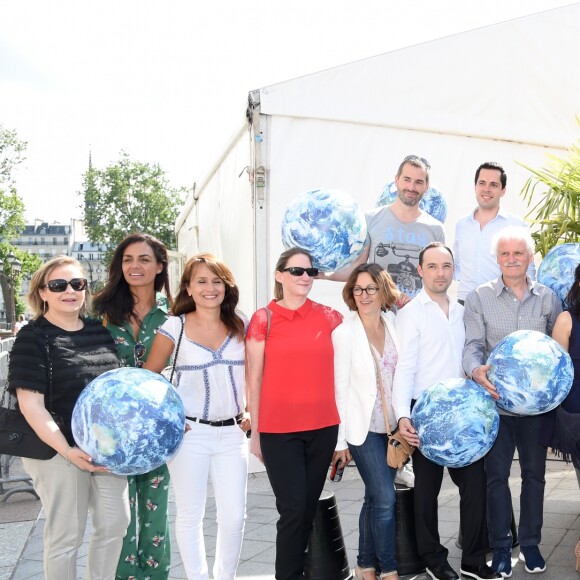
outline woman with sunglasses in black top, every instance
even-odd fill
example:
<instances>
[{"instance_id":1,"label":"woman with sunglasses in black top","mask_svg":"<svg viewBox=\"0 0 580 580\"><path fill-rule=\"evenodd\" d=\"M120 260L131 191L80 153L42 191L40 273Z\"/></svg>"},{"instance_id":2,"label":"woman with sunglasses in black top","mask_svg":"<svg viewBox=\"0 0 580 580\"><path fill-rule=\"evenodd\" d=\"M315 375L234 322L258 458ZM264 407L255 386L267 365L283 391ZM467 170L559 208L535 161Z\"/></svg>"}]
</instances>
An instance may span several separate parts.
<instances>
[{"instance_id":1,"label":"woman with sunglasses in black top","mask_svg":"<svg viewBox=\"0 0 580 580\"><path fill-rule=\"evenodd\" d=\"M127 480L93 464L91 457L75 446L71 430L71 419L74 406L84 387L102 373L119 367L115 346L110 334L100 323L84 318L88 289L85 275L79 262L69 257L57 257L44 264L32 277L28 298L34 319L19 331L11 352L9 368L9 389L17 395L19 406L26 419L43 441L55 449L52 459L42 460L23 458L24 469L32 476L35 489L42 502L46 518L44 529L44 569L47 580L77 578L76 567L78 551L82 544L88 512L92 515L93 530L89 543L86 575L93 580L110 580L114 575L129 517ZM62 421L56 421L49 411L55 413Z\"/></svg>"},{"instance_id":2,"label":"woman with sunglasses in black top","mask_svg":"<svg viewBox=\"0 0 580 580\"><path fill-rule=\"evenodd\" d=\"M135 233L126 237L116 248L109 269L109 277L103 289L94 299L94 312L103 319L103 323L112 334L116 344L122 366L142 367L148 356L156 331L165 321L171 305L171 296L169 284L167 250L161 242L152 236L142 233ZM168 493L170 477L166 466L166 464L148 473L129 477L129 495L131 511L131 521L125 537L116 575L116 579L139 578L149 578L153 580L167 580L170 568L170 540L168 516Z\"/></svg>"},{"instance_id":3,"label":"woman with sunglasses in black top","mask_svg":"<svg viewBox=\"0 0 580 580\"><path fill-rule=\"evenodd\" d=\"M253 315L247 332L246 345L252 422L251 452L264 462L276 499L276 505L280 515L277 527L275 572L277 580L295 580L303 577L305 552L320 495L337 441L339 417L335 400L332 331L342 322L342 315L333 309L311 301L308 297L318 270L312 266L312 255L300 248L291 248L280 255L275 272L275 299ZM346 451L340 451L335 459L347 463Z\"/></svg>"}]
</instances>

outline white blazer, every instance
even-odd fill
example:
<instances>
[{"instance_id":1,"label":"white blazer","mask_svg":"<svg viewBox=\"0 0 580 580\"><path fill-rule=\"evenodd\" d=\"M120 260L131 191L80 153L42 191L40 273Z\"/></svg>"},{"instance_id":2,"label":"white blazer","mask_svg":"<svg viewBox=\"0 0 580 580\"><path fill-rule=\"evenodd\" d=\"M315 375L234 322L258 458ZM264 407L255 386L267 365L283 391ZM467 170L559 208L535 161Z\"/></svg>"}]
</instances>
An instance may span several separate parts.
<instances>
[{"instance_id":1,"label":"white blazer","mask_svg":"<svg viewBox=\"0 0 580 580\"><path fill-rule=\"evenodd\" d=\"M341 421L339 428L336 450L342 450L347 448L347 441L354 445L361 445L365 440L369 430L373 409L377 394L377 389L375 365L366 334L358 313L354 312L350 318L346 318L332 333L332 339L334 350L335 390L336 401ZM394 324L394 315L391 311L381 315L383 320L397 350L398 346Z\"/></svg>"}]
</instances>

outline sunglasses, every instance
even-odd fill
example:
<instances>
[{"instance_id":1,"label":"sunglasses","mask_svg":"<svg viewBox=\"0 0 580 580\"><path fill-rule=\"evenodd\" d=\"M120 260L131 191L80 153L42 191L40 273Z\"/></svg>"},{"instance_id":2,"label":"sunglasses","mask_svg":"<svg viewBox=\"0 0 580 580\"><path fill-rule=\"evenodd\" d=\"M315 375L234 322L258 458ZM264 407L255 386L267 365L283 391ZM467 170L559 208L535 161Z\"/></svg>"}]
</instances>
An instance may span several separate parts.
<instances>
[{"instance_id":1,"label":"sunglasses","mask_svg":"<svg viewBox=\"0 0 580 580\"><path fill-rule=\"evenodd\" d=\"M134 351L135 367L142 368L144 363L142 359L145 354L146 350L145 345L139 342L134 345Z\"/></svg>"},{"instance_id":2,"label":"sunglasses","mask_svg":"<svg viewBox=\"0 0 580 580\"><path fill-rule=\"evenodd\" d=\"M305 272L310 277L314 277L318 275L318 268L310 267L311 268L295 267L289 267L281 270L283 272L289 272L293 276L298 276L296 277L302 276Z\"/></svg>"},{"instance_id":3,"label":"sunglasses","mask_svg":"<svg viewBox=\"0 0 580 580\"><path fill-rule=\"evenodd\" d=\"M62 279L57 279L49 281L44 285L40 288L47 288L51 292L57 293L61 293L65 291L69 284L74 291L84 291L87 287L87 279L81 278L74 278L69 281Z\"/></svg>"},{"instance_id":4,"label":"sunglasses","mask_svg":"<svg viewBox=\"0 0 580 580\"><path fill-rule=\"evenodd\" d=\"M420 157L416 155L409 155L404 158L403 163L405 163L411 161L411 162L419 160L420 161L426 166L428 170L431 169L430 163L424 157Z\"/></svg>"}]
</instances>

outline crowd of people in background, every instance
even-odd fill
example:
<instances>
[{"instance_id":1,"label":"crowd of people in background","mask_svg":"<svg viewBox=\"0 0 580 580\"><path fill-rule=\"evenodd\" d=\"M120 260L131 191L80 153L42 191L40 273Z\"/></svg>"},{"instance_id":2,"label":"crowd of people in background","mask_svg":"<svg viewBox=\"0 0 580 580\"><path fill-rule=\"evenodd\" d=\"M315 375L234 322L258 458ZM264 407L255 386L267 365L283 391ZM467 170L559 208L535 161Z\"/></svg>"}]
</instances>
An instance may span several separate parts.
<instances>
[{"instance_id":1,"label":"crowd of people in background","mask_svg":"<svg viewBox=\"0 0 580 580\"><path fill-rule=\"evenodd\" d=\"M215 491L218 524L213 577L220 580L235 579L243 543L249 451L264 463L277 506L275 578L293 580L304 577L305 554L324 481L331 465L347 466L353 459L366 490L360 513L356 578L397 580L395 514L397 470L385 463L389 434L397 430L414 448L414 527L419 553L431 578L439 580L459 579L439 538L437 505L444 469L423 455L410 412L419 396L436 380L469 377L497 400L498 391L488 378L487 356L498 342L515 330L535 330L551 336L571 353L575 376L570 394L558 409L545 415L519 416L500 411L499 436L486 457L466 467L448 469L459 490L462 540L461 575L479 580L512 576L512 500L508 482L516 449L521 469L520 556L528 573L544 572L547 565L540 551L547 447L573 462L580 483L580 264L563 313L555 292L534 280L533 242L526 222L500 208L508 178L498 163L485 162L475 171L475 208L456 224L453 250L446 246L444 226L418 207L429 186L429 163L413 154L403 159L395 176L396 201L367 215L367 242L360 258L343 271L320 275L308 250L292 247L281 254L274 268L274 299L249 317L238 310L239 290L229 266L213 254L201 253L186 261L175 301L170 292L167 250L159 240L146 233L131 233L115 248L105 286L90 302L86 276L77 260L60 256L45 263L33 276L28 297L33 319L20 327L10 356L9 384L27 421L55 453L51 460L23 459L45 510L44 565L47 580L76 579L76 563L89 512L94 523L88 550L87 577L96 580L143 578L167 580L171 569L168 500L170 480L176 497L176 539L188 579L209 579L203 525L209 479ZM100 373L125 365L159 372L171 364L187 418L183 443L168 463L148 473L127 478L110 473L75 445L71 430L72 409L83 388ZM316 278L345 281L342 294L349 316L309 299ZM448 292L454 279L459 281L458 300ZM399 251L403 250L410 267L401 272ZM574 553L580 563L580 541Z\"/></svg>"}]
</instances>

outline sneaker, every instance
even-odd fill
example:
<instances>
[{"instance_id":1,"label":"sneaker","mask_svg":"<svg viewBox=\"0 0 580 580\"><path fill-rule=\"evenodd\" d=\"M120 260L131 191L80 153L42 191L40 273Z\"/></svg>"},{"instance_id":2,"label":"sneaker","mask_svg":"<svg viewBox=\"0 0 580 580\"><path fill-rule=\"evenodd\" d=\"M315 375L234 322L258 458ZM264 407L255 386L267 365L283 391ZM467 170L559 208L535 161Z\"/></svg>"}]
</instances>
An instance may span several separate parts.
<instances>
[{"instance_id":1,"label":"sneaker","mask_svg":"<svg viewBox=\"0 0 580 580\"><path fill-rule=\"evenodd\" d=\"M520 546L520 552L519 559L525 562L525 568L526 572L534 574L544 572L546 569L546 563L539 550L538 546Z\"/></svg>"},{"instance_id":2,"label":"sneaker","mask_svg":"<svg viewBox=\"0 0 580 580\"><path fill-rule=\"evenodd\" d=\"M426 569L427 574L434 580L459 580L459 577L455 571L451 567L447 561L445 561L434 566L427 566Z\"/></svg>"},{"instance_id":3,"label":"sneaker","mask_svg":"<svg viewBox=\"0 0 580 580\"><path fill-rule=\"evenodd\" d=\"M406 464L401 468L397 470L394 480L394 484L404 485L410 488L414 488L414 484L415 478L414 473L410 465Z\"/></svg>"},{"instance_id":4,"label":"sneaker","mask_svg":"<svg viewBox=\"0 0 580 580\"><path fill-rule=\"evenodd\" d=\"M461 564L460 571L462 575L479 580L486 580L501 579L502 577L501 573L494 571L491 567L484 563L480 565L473 565Z\"/></svg>"},{"instance_id":5,"label":"sneaker","mask_svg":"<svg viewBox=\"0 0 580 580\"><path fill-rule=\"evenodd\" d=\"M511 552L511 548L507 547L501 547L493 549L493 556L491 566L494 572L500 573L503 578L511 577L512 573Z\"/></svg>"}]
</instances>

